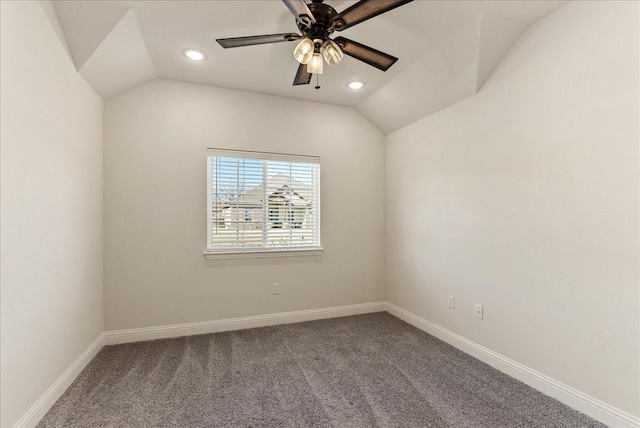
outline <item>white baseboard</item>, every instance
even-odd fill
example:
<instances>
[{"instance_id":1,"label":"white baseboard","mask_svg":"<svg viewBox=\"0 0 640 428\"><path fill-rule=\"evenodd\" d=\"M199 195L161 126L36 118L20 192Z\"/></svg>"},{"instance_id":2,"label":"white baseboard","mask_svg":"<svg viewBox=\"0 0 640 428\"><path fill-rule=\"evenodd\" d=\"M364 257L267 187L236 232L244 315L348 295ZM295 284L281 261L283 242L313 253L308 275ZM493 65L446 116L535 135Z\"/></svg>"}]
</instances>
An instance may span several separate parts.
<instances>
[{"instance_id":1,"label":"white baseboard","mask_svg":"<svg viewBox=\"0 0 640 428\"><path fill-rule=\"evenodd\" d=\"M236 318L220 320L105 332L100 335L73 363L23 416L13 428L26 428L35 426L103 346L117 344L235 330L284 324L385 311L479 359L495 368L572 407L612 427L633 427L640 428L640 419L577 390L452 332L388 302L375 302L362 304Z\"/></svg>"},{"instance_id":2,"label":"white baseboard","mask_svg":"<svg viewBox=\"0 0 640 428\"><path fill-rule=\"evenodd\" d=\"M71 365L47 390L15 424L13 428L28 428L35 427L49 410L88 364L103 347L105 338L103 332L96 339Z\"/></svg>"},{"instance_id":3,"label":"white baseboard","mask_svg":"<svg viewBox=\"0 0 640 428\"><path fill-rule=\"evenodd\" d=\"M386 302L374 302L368 303L326 308L245 317L165 326L104 332L91 344L20 419L13 428L30 428L35 426L55 403L87 365L105 345L109 345L157 339L210 333L315 320L361 314L386 311Z\"/></svg>"},{"instance_id":4,"label":"white baseboard","mask_svg":"<svg viewBox=\"0 0 640 428\"><path fill-rule=\"evenodd\" d=\"M105 332L106 344L109 345L168 338L212 333L292 323L322 319L386 311L386 302L373 302L362 304L288 312L210 321L123 330Z\"/></svg>"},{"instance_id":5,"label":"white baseboard","mask_svg":"<svg viewBox=\"0 0 640 428\"><path fill-rule=\"evenodd\" d=\"M387 302L387 312L469 354L512 377L517 379L547 395L551 396L563 403L611 427L640 427L640 418L623 411L579 391L554 379L480 345L399 307Z\"/></svg>"}]
</instances>

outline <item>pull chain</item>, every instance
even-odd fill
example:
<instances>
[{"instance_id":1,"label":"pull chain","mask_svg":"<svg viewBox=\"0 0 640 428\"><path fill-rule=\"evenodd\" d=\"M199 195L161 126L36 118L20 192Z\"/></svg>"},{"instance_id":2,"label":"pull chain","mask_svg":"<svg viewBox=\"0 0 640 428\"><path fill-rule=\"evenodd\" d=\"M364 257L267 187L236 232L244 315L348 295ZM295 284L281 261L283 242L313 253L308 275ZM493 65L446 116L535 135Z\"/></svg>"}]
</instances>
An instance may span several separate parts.
<instances>
[{"instance_id":1,"label":"pull chain","mask_svg":"<svg viewBox=\"0 0 640 428\"><path fill-rule=\"evenodd\" d=\"M315 89L317 89L315 90L320 89L319 82L319 76L320 75L316 74L316 84Z\"/></svg>"}]
</instances>

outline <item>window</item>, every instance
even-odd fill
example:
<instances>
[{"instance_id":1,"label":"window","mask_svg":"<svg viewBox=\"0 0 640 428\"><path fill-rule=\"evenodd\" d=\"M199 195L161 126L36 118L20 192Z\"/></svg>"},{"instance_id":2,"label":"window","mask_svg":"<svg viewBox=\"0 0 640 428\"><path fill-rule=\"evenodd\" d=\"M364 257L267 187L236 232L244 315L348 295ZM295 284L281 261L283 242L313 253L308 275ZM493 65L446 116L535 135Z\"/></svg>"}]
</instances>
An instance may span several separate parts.
<instances>
[{"instance_id":1,"label":"window","mask_svg":"<svg viewBox=\"0 0 640 428\"><path fill-rule=\"evenodd\" d=\"M207 158L207 248L205 255L209 258L222 258L240 256L272 256L277 254L300 255L314 254L321 251L320 240L320 166L318 157L213 149L208 149Z\"/></svg>"}]
</instances>

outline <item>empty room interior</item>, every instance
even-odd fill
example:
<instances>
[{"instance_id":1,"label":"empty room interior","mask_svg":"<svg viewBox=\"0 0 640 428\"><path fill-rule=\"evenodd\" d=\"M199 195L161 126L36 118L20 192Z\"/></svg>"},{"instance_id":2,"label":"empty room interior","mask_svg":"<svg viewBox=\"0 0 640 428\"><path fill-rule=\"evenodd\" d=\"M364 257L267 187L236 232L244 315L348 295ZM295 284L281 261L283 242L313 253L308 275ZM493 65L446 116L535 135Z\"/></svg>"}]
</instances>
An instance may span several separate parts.
<instances>
[{"instance_id":1,"label":"empty room interior","mask_svg":"<svg viewBox=\"0 0 640 428\"><path fill-rule=\"evenodd\" d=\"M1 313L1 427L448 427L640 427L640 4L636 1L219 0L211 1L1 1L0 5Z\"/></svg>"}]
</instances>

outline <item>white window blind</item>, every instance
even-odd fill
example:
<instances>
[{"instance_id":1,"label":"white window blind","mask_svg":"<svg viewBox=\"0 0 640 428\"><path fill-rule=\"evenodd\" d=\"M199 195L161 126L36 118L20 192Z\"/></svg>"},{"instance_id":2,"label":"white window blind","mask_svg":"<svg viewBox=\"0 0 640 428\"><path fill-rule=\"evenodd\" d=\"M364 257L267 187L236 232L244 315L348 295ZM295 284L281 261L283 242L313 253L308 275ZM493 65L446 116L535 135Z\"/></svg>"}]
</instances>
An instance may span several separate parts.
<instances>
[{"instance_id":1,"label":"white window blind","mask_svg":"<svg viewBox=\"0 0 640 428\"><path fill-rule=\"evenodd\" d=\"M207 149L207 252L289 251L311 249L320 249L320 163L318 157L216 149Z\"/></svg>"}]
</instances>

